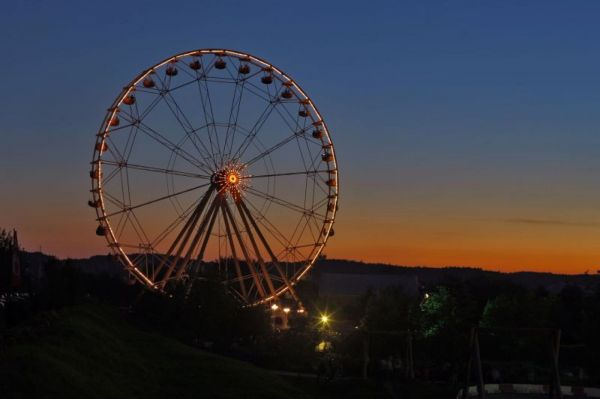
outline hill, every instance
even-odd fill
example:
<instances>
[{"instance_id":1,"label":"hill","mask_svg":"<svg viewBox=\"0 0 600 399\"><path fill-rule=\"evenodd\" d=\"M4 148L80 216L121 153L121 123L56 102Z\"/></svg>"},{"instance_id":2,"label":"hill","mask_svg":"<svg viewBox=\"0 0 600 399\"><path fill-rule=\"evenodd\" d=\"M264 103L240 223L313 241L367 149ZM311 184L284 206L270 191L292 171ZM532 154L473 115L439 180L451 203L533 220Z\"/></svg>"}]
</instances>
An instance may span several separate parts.
<instances>
[{"instance_id":1,"label":"hill","mask_svg":"<svg viewBox=\"0 0 600 399\"><path fill-rule=\"evenodd\" d=\"M593 291L598 284L600 277L594 274L567 275L536 272L514 272L510 273L491 271L470 267L445 267L407 266L373 263L364 263L359 261L339 259L323 259L318 260L309 275L319 288L319 293L325 295L360 295L369 288L377 289L392 285L402 286L406 294L416 294L421 287L427 287L450 281L469 281L485 280L493 282L510 282L532 290L541 287L550 292L558 292L567 285L576 285L586 291ZM91 274L104 273L115 276L128 277L120 263L110 255L97 255L89 258L77 259L67 259L63 261ZM29 273L36 279L43 277L43 265L52 257L38 252L22 252L22 261Z\"/></svg>"},{"instance_id":2,"label":"hill","mask_svg":"<svg viewBox=\"0 0 600 399\"><path fill-rule=\"evenodd\" d=\"M93 305L87 305L41 314L32 322L9 331L0 344L0 395L3 399L20 398L103 398L274 398L309 398L305 393L293 387L275 375L246 363L204 352L163 336L143 331L133 326L116 309Z\"/></svg>"},{"instance_id":3,"label":"hill","mask_svg":"<svg viewBox=\"0 0 600 399\"><path fill-rule=\"evenodd\" d=\"M570 275L536 272L514 272L510 273L484 270L479 268L465 267L436 267L416 266L412 267L383 264L364 263L358 261L338 259L324 259L318 261L311 273L313 280L317 283L320 293L327 295L359 295L369 288L378 289L387 286L402 286L405 293L412 295L417 294L420 289L426 289L441 284L462 281L468 281L474 284L512 283L523 287L527 289L534 290L540 287L554 293L558 292L566 286L571 285L577 286L586 291L594 291L600 282L600 276L590 274Z\"/></svg>"}]
</instances>

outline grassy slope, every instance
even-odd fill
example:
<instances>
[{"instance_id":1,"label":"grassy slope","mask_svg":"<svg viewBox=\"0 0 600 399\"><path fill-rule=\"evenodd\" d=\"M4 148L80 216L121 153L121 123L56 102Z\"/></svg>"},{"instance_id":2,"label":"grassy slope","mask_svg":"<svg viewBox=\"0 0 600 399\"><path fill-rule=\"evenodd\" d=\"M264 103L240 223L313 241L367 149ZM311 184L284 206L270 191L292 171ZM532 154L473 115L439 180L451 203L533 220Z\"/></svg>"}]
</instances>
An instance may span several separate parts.
<instances>
[{"instance_id":1,"label":"grassy slope","mask_svg":"<svg viewBox=\"0 0 600 399\"><path fill-rule=\"evenodd\" d=\"M103 398L308 398L306 394L270 373L245 363L225 358L194 349L162 336L141 331L128 324L116 310L96 306L87 306L66 309L39 317L34 325L24 326L12 331L13 341L0 351L0 397L4 399L15 398Z\"/></svg>"}]
</instances>

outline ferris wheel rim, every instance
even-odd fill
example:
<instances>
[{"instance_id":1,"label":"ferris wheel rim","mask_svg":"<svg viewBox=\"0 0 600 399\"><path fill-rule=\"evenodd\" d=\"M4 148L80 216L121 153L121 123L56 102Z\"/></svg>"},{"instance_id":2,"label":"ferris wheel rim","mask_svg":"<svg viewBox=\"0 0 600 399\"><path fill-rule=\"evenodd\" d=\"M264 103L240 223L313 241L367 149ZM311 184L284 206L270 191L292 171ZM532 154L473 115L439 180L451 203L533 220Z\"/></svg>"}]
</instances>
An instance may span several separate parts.
<instances>
[{"instance_id":1,"label":"ferris wheel rim","mask_svg":"<svg viewBox=\"0 0 600 399\"><path fill-rule=\"evenodd\" d=\"M96 164L97 170L102 175L102 166L107 163L101 159L102 152L97 149L99 143L103 144L109 133L109 122L117 113L125 100L146 77L168 64L190 56L214 55L232 57L249 61L256 65L273 70L308 100L308 104L314 111L317 119L320 123L329 143L333 157L333 167L327 172L335 177L336 184L333 198L334 208L331 212L330 220L324 222L326 232L323 237L323 241L318 247L315 253L298 274L289 280L290 285L282 284L273 294L251 304L256 305L269 302L285 293L301 279L312 268L324 249L332 231L333 223L337 214L339 193L339 172L334 144L327 124L311 97L303 90L289 74L263 59L245 52L227 49L213 48L207 48L182 52L166 58L140 73L126 86L116 98L106 114L96 138L96 145L94 149L92 164ZM117 255L134 276L145 285L158 290L162 290L132 262L128 255L120 245L111 224L110 218L111 214L106 209L102 182L102 178L92 179L92 193L95 201L99 201L100 206L96 208L97 220L108 228L108 233L106 237L112 252Z\"/></svg>"}]
</instances>

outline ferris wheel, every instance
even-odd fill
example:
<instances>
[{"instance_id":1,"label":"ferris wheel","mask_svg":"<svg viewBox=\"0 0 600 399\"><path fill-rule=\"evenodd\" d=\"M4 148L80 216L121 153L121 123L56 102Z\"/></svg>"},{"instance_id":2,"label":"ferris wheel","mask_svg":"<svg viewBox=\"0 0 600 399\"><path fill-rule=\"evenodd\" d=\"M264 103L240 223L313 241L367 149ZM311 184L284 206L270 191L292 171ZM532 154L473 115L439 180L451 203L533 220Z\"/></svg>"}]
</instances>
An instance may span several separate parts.
<instances>
[{"instance_id":1,"label":"ferris wheel","mask_svg":"<svg viewBox=\"0 0 600 399\"><path fill-rule=\"evenodd\" d=\"M272 64L246 53L222 49L200 49L172 56L142 72L125 87L108 110L96 138L90 175L92 182L90 206L95 208L98 222L96 235L105 236L112 251L135 279L152 289L167 292L180 283L190 287L196 279L209 272L215 273L238 300L247 305L277 302L284 293L301 304L293 286L309 271L332 234L338 201L338 167L333 144L326 123L311 99L293 79Z\"/></svg>"}]
</instances>

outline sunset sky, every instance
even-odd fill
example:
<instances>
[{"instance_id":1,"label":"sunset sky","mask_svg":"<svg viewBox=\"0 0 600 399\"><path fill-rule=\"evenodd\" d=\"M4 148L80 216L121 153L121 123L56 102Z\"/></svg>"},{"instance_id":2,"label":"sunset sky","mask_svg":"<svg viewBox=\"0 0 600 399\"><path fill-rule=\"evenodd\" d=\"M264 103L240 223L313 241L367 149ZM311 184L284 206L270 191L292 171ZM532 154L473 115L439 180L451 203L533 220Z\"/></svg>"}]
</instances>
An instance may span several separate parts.
<instances>
[{"instance_id":1,"label":"sunset sky","mask_svg":"<svg viewBox=\"0 0 600 399\"><path fill-rule=\"evenodd\" d=\"M199 48L231 48L258 55L292 75L312 97L327 121L337 150L340 173L340 207L333 236L324 252L330 257L408 265L459 265L506 271L526 270L577 273L600 270L600 1L451 1L405 2L304 1L300 2L154 1L50 2L22 0L0 4L0 73L2 84L0 95L0 227L18 229L23 247L67 258L107 253L106 242L95 235L95 213L85 204L89 198L89 167L96 133L106 111L123 86L142 70L173 54Z\"/></svg>"}]
</instances>

